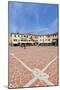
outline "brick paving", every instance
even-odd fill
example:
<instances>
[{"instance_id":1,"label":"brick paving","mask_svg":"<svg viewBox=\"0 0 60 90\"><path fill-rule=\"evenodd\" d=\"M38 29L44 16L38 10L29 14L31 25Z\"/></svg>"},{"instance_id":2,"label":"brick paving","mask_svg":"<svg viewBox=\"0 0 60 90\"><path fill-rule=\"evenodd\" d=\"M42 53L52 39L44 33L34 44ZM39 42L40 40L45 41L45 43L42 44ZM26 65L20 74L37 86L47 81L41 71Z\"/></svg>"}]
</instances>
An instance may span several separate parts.
<instances>
[{"instance_id":1,"label":"brick paving","mask_svg":"<svg viewBox=\"0 0 60 90\"><path fill-rule=\"evenodd\" d=\"M17 46L11 46L13 47L9 47L9 84L9 88L15 88L22 87L28 82L32 79L33 79L33 77L32 72L28 71L25 67L20 64L22 63L20 63L10 55L10 53L12 53L20 59L28 66L32 69L39 68L41 70L54 58L57 56L58 58L57 52L58 54L58 48L53 46L38 46L40 47L36 46L27 46L25 50L24 48ZM57 65L58 67L57 63L58 59L56 61L51 64L45 72L49 75L49 80L53 83L55 84L53 85L57 85L58 83L58 73L56 72L58 72L57 68L58 70ZM45 82L41 80L39 80L37 79L31 86L31 87L34 86L47 86Z\"/></svg>"}]
</instances>

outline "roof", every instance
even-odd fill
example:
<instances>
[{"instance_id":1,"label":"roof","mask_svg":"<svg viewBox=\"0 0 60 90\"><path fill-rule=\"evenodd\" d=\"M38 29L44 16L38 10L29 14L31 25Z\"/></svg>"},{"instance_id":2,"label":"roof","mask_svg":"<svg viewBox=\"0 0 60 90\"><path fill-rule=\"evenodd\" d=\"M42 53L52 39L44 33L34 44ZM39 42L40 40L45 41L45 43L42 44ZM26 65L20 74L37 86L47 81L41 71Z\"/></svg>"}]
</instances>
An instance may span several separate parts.
<instances>
[{"instance_id":1,"label":"roof","mask_svg":"<svg viewBox=\"0 0 60 90\"><path fill-rule=\"evenodd\" d=\"M58 32L54 32L56 33L46 34L40 34L38 35L38 34L26 33L10 33L12 36L12 34L17 35L15 34L22 35L27 35L39 36L45 36L56 35L57 34L58 36Z\"/></svg>"}]
</instances>

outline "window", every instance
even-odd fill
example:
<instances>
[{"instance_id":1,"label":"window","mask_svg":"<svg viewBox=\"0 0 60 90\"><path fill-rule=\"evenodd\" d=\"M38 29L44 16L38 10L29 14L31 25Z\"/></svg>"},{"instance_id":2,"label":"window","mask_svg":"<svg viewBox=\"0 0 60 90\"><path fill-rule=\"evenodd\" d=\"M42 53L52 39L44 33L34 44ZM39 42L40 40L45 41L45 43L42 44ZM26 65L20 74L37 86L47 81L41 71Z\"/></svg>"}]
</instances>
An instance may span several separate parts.
<instances>
[{"instance_id":1,"label":"window","mask_svg":"<svg viewBox=\"0 0 60 90\"><path fill-rule=\"evenodd\" d=\"M56 36L56 35L57 34L53 35Z\"/></svg>"},{"instance_id":2,"label":"window","mask_svg":"<svg viewBox=\"0 0 60 90\"><path fill-rule=\"evenodd\" d=\"M20 36L23 37L23 35Z\"/></svg>"},{"instance_id":3,"label":"window","mask_svg":"<svg viewBox=\"0 0 60 90\"><path fill-rule=\"evenodd\" d=\"M21 41L23 41L22 39Z\"/></svg>"},{"instance_id":4,"label":"window","mask_svg":"<svg viewBox=\"0 0 60 90\"><path fill-rule=\"evenodd\" d=\"M26 37L28 38L28 34Z\"/></svg>"},{"instance_id":5,"label":"window","mask_svg":"<svg viewBox=\"0 0 60 90\"><path fill-rule=\"evenodd\" d=\"M49 34L48 37L50 37Z\"/></svg>"},{"instance_id":6,"label":"window","mask_svg":"<svg viewBox=\"0 0 60 90\"><path fill-rule=\"evenodd\" d=\"M13 36L16 37L16 35Z\"/></svg>"},{"instance_id":7,"label":"window","mask_svg":"<svg viewBox=\"0 0 60 90\"><path fill-rule=\"evenodd\" d=\"M54 38L54 35L53 36Z\"/></svg>"},{"instance_id":8,"label":"window","mask_svg":"<svg viewBox=\"0 0 60 90\"><path fill-rule=\"evenodd\" d=\"M50 39L47 40L50 41Z\"/></svg>"},{"instance_id":9,"label":"window","mask_svg":"<svg viewBox=\"0 0 60 90\"><path fill-rule=\"evenodd\" d=\"M14 39L14 41L17 41L17 39Z\"/></svg>"},{"instance_id":10,"label":"window","mask_svg":"<svg viewBox=\"0 0 60 90\"><path fill-rule=\"evenodd\" d=\"M42 41L44 41L44 39L39 39Z\"/></svg>"},{"instance_id":11,"label":"window","mask_svg":"<svg viewBox=\"0 0 60 90\"><path fill-rule=\"evenodd\" d=\"M19 38L19 35L18 36Z\"/></svg>"},{"instance_id":12,"label":"window","mask_svg":"<svg viewBox=\"0 0 60 90\"><path fill-rule=\"evenodd\" d=\"M25 34L24 37L26 37Z\"/></svg>"}]
</instances>

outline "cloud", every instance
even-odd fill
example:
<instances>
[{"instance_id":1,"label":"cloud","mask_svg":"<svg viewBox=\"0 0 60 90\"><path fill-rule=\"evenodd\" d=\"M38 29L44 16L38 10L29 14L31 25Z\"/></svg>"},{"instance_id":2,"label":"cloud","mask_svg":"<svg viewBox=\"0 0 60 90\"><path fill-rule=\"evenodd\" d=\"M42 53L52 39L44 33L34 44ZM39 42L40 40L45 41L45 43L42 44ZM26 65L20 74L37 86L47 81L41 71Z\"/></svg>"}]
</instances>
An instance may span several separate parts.
<instances>
[{"instance_id":1,"label":"cloud","mask_svg":"<svg viewBox=\"0 0 60 90\"><path fill-rule=\"evenodd\" d=\"M58 31L57 28L57 19L54 19L50 26L51 27L42 27L40 26L36 27L38 26L32 27L28 29L24 26L25 27L19 27L13 24L10 24L9 31L11 32L15 32L26 33L30 33L28 32L32 33L32 32L36 34L46 34L53 33Z\"/></svg>"},{"instance_id":2,"label":"cloud","mask_svg":"<svg viewBox=\"0 0 60 90\"><path fill-rule=\"evenodd\" d=\"M9 17L10 21L9 22L10 26L9 27L9 31L13 32L11 31L16 32L23 32L21 33L26 32L30 32L39 33L37 34L42 33L40 34L50 33L56 31L57 31L57 18L52 21L54 22L50 22L48 19L49 26L45 24L47 24L47 20L45 23L44 18L46 18L46 15L48 11L51 6L49 3L48 5L46 4L42 5L44 4L36 4L30 3L32 4L28 3L29 4L25 3L21 3L13 2L15 3L11 3L9 8L10 8L9 14L10 12ZM52 14L53 14L52 12L51 16L52 18Z\"/></svg>"},{"instance_id":3,"label":"cloud","mask_svg":"<svg viewBox=\"0 0 60 90\"><path fill-rule=\"evenodd\" d=\"M51 24L50 28L52 31L53 32L58 32L58 19L56 17L56 20L55 18Z\"/></svg>"},{"instance_id":4,"label":"cloud","mask_svg":"<svg viewBox=\"0 0 60 90\"><path fill-rule=\"evenodd\" d=\"M36 34L46 34L53 33L58 31L57 28L57 20L54 20L50 27L38 27L32 28L29 30L24 27L22 27L20 28L13 24L10 25L9 31L11 32L15 32L26 33L30 33L28 32L32 33L32 32Z\"/></svg>"},{"instance_id":5,"label":"cloud","mask_svg":"<svg viewBox=\"0 0 60 90\"><path fill-rule=\"evenodd\" d=\"M36 33L45 34L53 33L58 32L58 19L56 17L53 21L53 23L52 21L49 27L37 27L35 31Z\"/></svg>"},{"instance_id":6,"label":"cloud","mask_svg":"<svg viewBox=\"0 0 60 90\"><path fill-rule=\"evenodd\" d=\"M14 3L10 2L9 7L10 5L11 10L10 10L14 19L15 19L15 18L19 13L21 17L21 14L27 14L29 16L34 15L37 19L39 16L39 12L41 16L41 12L43 12L42 9L43 6L39 4L27 3L22 3L12 2Z\"/></svg>"},{"instance_id":7,"label":"cloud","mask_svg":"<svg viewBox=\"0 0 60 90\"><path fill-rule=\"evenodd\" d=\"M39 33L43 34L44 32L44 34L49 32L49 29L46 27L37 27L35 31L34 29L35 33L41 34Z\"/></svg>"}]
</instances>

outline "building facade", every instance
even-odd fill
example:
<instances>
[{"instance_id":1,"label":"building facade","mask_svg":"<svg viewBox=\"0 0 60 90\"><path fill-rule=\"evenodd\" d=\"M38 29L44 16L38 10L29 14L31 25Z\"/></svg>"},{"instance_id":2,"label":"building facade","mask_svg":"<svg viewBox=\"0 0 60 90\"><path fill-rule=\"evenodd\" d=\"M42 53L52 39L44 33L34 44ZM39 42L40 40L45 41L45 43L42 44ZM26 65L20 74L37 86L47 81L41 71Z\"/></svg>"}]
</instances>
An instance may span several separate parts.
<instances>
[{"instance_id":1,"label":"building facade","mask_svg":"<svg viewBox=\"0 0 60 90\"><path fill-rule=\"evenodd\" d=\"M58 33L54 33L52 34L42 35L38 36L38 43L41 45L58 45Z\"/></svg>"},{"instance_id":2,"label":"building facade","mask_svg":"<svg viewBox=\"0 0 60 90\"><path fill-rule=\"evenodd\" d=\"M23 44L32 45L58 45L58 33L49 34L45 35L37 35L28 33L28 34L14 33L10 33L9 36L9 45L19 45Z\"/></svg>"}]
</instances>

